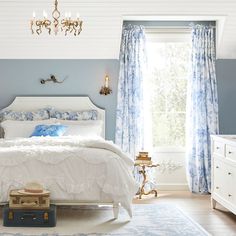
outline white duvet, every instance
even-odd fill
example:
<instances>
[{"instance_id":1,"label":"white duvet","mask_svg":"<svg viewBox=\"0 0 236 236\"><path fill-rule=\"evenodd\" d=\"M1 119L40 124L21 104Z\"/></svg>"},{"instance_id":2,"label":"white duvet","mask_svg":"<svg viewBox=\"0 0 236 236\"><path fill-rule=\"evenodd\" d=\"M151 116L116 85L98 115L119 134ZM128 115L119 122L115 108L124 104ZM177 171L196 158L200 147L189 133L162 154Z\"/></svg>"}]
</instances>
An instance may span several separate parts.
<instances>
[{"instance_id":1,"label":"white duvet","mask_svg":"<svg viewBox=\"0 0 236 236\"><path fill-rule=\"evenodd\" d=\"M0 140L0 201L4 203L8 198L9 189L23 187L27 182L38 181L50 190L52 200L73 200L80 201L109 202L120 203L128 212L131 216L131 202L134 195L137 190L137 186L132 175L133 160L126 155L114 144L101 138L94 138L86 139L79 137L32 137L34 138L11 139Z\"/></svg>"}]
</instances>

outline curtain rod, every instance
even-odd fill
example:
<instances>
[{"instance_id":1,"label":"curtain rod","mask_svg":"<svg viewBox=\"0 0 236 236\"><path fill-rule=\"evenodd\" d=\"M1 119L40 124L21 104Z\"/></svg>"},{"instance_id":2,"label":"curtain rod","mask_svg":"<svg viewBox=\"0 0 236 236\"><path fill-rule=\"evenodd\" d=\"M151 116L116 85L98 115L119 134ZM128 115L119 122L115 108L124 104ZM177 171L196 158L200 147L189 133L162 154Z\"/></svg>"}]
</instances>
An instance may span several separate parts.
<instances>
[{"instance_id":1,"label":"curtain rod","mask_svg":"<svg viewBox=\"0 0 236 236\"><path fill-rule=\"evenodd\" d=\"M149 30L156 29L177 29L190 30L191 28L191 26L144 26L145 29L151 29ZM215 26L211 26L215 29L217 27Z\"/></svg>"}]
</instances>

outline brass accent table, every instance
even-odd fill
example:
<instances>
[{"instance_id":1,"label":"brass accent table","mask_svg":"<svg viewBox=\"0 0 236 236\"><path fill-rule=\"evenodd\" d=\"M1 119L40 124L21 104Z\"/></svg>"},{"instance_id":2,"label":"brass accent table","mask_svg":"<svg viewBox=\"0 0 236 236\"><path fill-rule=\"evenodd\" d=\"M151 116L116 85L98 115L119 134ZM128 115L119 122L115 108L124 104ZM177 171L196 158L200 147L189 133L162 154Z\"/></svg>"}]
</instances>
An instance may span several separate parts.
<instances>
[{"instance_id":1,"label":"brass accent table","mask_svg":"<svg viewBox=\"0 0 236 236\"><path fill-rule=\"evenodd\" d=\"M145 163L146 162L140 163L140 161L135 161L134 167L135 166L140 167L141 169L140 171L139 169L139 174L142 174L143 178L143 180L140 187L138 195L139 195L138 199L142 199L142 195L156 194L155 195L156 198L157 196L157 190L155 189L151 189L151 190L147 192L146 193L144 189L147 182L149 182L147 176L146 172L146 168L155 168L161 165L157 164L153 164L149 162Z\"/></svg>"}]
</instances>

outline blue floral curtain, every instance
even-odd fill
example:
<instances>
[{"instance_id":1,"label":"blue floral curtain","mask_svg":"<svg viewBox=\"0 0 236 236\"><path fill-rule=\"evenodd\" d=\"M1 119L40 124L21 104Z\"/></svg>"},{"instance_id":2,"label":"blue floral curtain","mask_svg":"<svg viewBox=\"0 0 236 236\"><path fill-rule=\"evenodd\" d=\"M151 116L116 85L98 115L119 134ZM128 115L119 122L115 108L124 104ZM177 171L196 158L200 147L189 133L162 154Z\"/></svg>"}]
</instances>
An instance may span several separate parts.
<instances>
[{"instance_id":1,"label":"blue floral curtain","mask_svg":"<svg viewBox=\"0 0 236 236\"><path fill-rule=\"evenodd\" d=\"M143 81L145 65L146 61L145 42L145 35L144 30L142 26L132 25L128 25L123 27L121 46L120 53L120 70L119 74L117 102L116 125L116 144L120 146L124 152L131 154L133 158L141 148L143 148L143 100Z\"/></svg>"},{"instance_id":2,"label":"blue floral curtain","mask_svg":"<svg viewBox=\"0 0 236 236\"><path fill-rule=\"evenodd\" d=\"M188 84L187 107L186 127L187 133L186 139L187 141L186 145L187 151L187 173L190 190L197 193L207 193L211 191L211 170L210 135L214 134L218 134L218 105L215 66L215 41L214 30L212 26L196 25L192 27L192 41L191 74Z\"/></svg>"}]
</instances>

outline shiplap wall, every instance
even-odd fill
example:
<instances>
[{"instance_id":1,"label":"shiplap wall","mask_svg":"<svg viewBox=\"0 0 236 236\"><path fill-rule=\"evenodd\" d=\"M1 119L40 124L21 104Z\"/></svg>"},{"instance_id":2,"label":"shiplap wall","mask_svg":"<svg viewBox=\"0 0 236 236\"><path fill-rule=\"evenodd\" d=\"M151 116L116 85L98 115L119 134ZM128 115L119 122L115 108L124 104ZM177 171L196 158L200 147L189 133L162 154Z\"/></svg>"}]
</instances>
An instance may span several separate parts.
<instances>
[{"instance_id":1,"label":"shiplap wall","mask_svg":"<svg viewBox=\"0 0 236 236\"><path fill-rule=\"evenodd\" d=\"M217 52L218 58L236 58L236 0L169 0L95 0L59 0L59 8L62 14L66 11L71 11L74 17L77 11L79 11L84 22L83 31L79 37L49 36L47 34L36 37L32 36L29 27L29 20L32 16L32 12L36 11L37 16L42 16L42 11L46 10L49 14L53 8L54 0L0 0L0 58L61 58L100 59L118 59L122 26L123 19L129 19L133 16L139 16L139 20L144 16L155 17L168 15L169 16L226 16L226 22L223 31L223 37Z\"/></svg>"}]
</instances>

